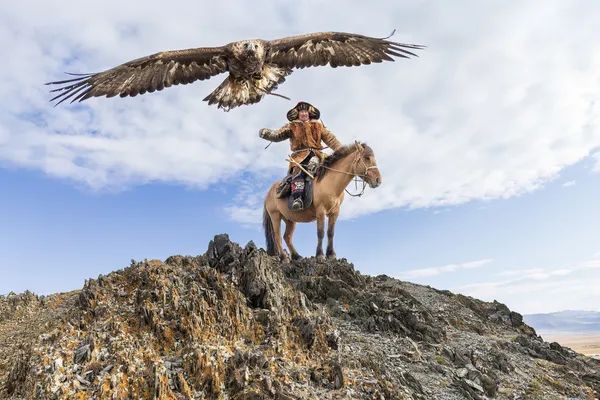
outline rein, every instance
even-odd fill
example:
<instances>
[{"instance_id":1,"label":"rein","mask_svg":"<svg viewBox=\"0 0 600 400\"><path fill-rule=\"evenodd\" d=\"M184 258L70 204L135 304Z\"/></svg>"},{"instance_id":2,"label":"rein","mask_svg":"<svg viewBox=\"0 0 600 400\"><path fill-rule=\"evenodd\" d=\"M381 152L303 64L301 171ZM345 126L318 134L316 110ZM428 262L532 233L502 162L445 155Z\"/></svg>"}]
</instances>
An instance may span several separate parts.
<instances>
[{"instance_id":1,"label":"rein","mask_svg":"<svg viewBox=\"0 0 600 400\"><path fill-rule=\"evenodd\" d=\"M339 172L344 174L362 178L363 182L363 186L361 192L357 194L351 194L347 189L343 189L351 196L356 197L361 197L364 193L367 184L364 178L366 178L369 170L378 168L378 166L372 166L368 167L360 158L361 152L359 153L353 162L353 165L358 164L359 160L365 166L365 170L362 174L352 173L345 171L332 168L321 165L320 168L324 168L332 171ZM357 182L355 179L355 187Z\"/></svg>"}]
</instances>

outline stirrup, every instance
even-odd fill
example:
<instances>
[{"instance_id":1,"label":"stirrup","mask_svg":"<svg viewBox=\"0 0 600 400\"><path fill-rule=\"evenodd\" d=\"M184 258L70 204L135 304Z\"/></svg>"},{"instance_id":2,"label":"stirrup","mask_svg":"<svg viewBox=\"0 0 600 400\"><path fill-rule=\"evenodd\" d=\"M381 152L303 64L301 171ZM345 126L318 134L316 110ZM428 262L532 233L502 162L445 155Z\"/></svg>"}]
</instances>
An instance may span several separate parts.
<instances>
[{"instance_id":1,"label":"stirrup","mask_svg":"<svg viewBox=\"0 0 600 400\"><path fill-rule=\"evenodd\" d=\"M298 198L294 200L292 204L292 210L299 210L303 209L303 202L301 198Z\"/></svg>"}]
</instances>

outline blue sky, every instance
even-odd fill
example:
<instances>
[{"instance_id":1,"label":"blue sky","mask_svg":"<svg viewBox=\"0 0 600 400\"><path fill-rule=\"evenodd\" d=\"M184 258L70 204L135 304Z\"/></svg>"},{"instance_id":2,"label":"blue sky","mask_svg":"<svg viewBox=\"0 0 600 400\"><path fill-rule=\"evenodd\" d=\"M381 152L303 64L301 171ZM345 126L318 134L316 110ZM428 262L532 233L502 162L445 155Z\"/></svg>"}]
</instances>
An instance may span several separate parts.
<instances>
[{"instance_id":1,"label":"blue sky","mask_svg":"<svg viewBox=\"0 0 600 400\"><path fill-rule=\"evenodd\" d=\"M184 13L164 13L164 2L103 0L85 2L28 0L6 7L0 17L0 56L5 62L0 70L0 252L0 293L29 289L43 294L80 288L84 279L127 266L130 259L163 259L173 254L202 254L213 235L225 232L242 245L251 240L264 244L260 227L263 197L269 185L284 173L289 148L286 142L263 149L267 143L257 137L259 129L283 126L287 110L300 99L319 107L324 122L343 144L362 139L372 146L385 183L360 198L346 198L336 232L337 255L349 259L362 273L389 275L490 300L498 299L521 313L598 308L600 297L594 283L600 279L600 240L597 236L600 158L600 56L588 49L600 47L597 19L600 6L584 1L546 1L543 8L535 1L436 1L367 3L347 0L280 2L276 8L268 1L199 4L190 0L172 0L173 9ZM393 40L428 45L419 58L353 68L314 68L295 71L276 92L291 97L291 102L271 95L257 104L226 113L202 101L226 76L132 98L94 98L80 104L52 107L46 82L65 78L64 72L96 72L157 51L219 45L245 38L272 38L318 31L341 31L383 37L395 29ZM302 255L313 255L316 242L315 225L299 225L295 241Z\"/></svg>"},{"instance_id":2,"label":"blue sky","mask_svg":"<svg viewBox=\"0 0 600 400\"><path fill-rule=\"evenodd\" d=\"M204 191L190 190L176 185L148 184L117 193L92 193L69 182L49 178L37 172L4 168L0 173L0 180L9 195L0 197L0 217L4 222L0 228L0 252L3 256L0 293L29 289L41 294L79 289L86 278L93 278L127 266L130 259L164 259L173 254L195 255L204 253L209 242L215 234L228 233L233 240L244 246L251 239L260 246L265 246L260 226L239 224L222 211L222 204L230 201L236 186ZM499 273L540 268L551 270L569 268L593 258L600 248L600 241L594 230L600 223L600 214L596 212L600 188L599 175L590 173L589 162L584 161L562 171L560 177L532 194L508 199L429 209L384 211L350 221L340 221L337 228L336 247L338 256L348 258L362 274L385 274L443 289L454 290L473 283L496 281ZM570 307L557 302L538 308L535 296L514 296L520 301L492 290L491 296L482 293L481 297L503 301L518 310L533 297L531 310L551 311ZM303 255L313 255L315 245L315 224L298 225L295 242ZM402 276L409 271L475 262L479 260L491 260L480 267L426 276ZM375 190L367 189L365 197L376 196ZM595 304L586 304L585 309L597 309Z\"/></svg>"}]
</instances>

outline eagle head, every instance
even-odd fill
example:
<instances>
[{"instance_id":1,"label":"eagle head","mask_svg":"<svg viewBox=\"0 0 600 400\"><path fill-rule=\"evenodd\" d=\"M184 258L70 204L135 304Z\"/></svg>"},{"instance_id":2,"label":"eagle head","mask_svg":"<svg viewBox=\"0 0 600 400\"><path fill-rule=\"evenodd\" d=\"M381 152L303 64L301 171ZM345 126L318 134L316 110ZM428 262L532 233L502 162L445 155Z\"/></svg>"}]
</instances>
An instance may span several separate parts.
<instances>
[{"instance_id":1,"label":"eagle head","mask_svg":"<svg viewBox=\"0 0 600 400\"><path fill-rule=\"evenodd\" d=\"M265 46L261 40L245 40L237 42L234 46L235 52L241 56L250 57L258 59L263 59L265 52Z\"/></svg>"},{"instance_id":2,"label":"eagle head","mask_svg":"<svg viewBox=\"0 0 600 400\"><path fill-rule=\"evenodd\" d=\"M257 52L258 48L258 44L251 40L245 40L236 43L235 48L239 54L250 55Z\"/></svg>"}]
</instances>

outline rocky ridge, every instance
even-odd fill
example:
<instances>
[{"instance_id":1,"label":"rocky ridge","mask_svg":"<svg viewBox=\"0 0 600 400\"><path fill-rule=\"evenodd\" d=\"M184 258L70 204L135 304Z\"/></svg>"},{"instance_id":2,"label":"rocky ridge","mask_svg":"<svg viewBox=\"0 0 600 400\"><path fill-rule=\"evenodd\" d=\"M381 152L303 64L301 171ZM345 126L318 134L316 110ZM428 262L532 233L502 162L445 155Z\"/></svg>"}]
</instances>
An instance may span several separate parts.
<instances>
[{"instance_id":1,"label":"rocky ridge","mask_svg":"<svg viewBox=\"0 0 600 400\"><path fill-rule=\"evenodd\" d=\"M250 242L244 248L230 241L227 235L216 235L205 254L197 257L173 256L164 261L131 262L131 266L85 282L81 290L41 297L29 292L0 296L0 399L410 399L596 399L600 391L600 362L576 353L556 343L547 343L523 322L522 316L498 302L491 303L382 276L364 276L344 259L320 262L311 257L283 265Z\"/></svg>"}]
</instances>

